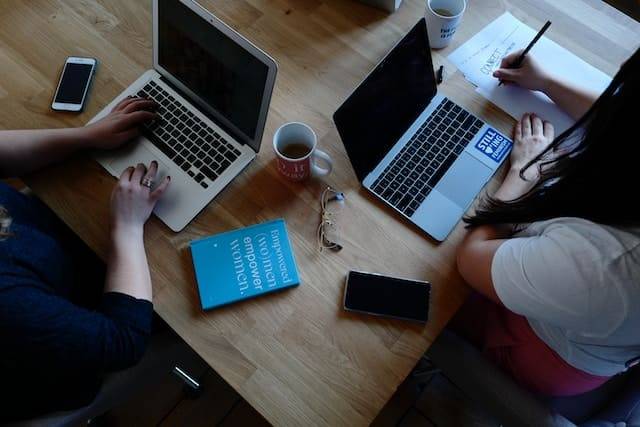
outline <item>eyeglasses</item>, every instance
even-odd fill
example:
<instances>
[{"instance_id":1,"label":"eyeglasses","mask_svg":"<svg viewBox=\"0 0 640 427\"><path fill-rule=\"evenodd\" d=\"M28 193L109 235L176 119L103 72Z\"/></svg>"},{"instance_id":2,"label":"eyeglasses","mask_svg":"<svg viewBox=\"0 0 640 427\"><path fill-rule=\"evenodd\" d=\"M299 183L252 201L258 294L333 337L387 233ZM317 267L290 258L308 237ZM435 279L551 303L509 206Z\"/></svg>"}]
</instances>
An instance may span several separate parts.
<instances>
[{"instance_id":1,"label":"eyeglasses","mask_svg":"<svg viewBox=\"0 0 640 427\"><path fill-rule=\"evenodd\" d=\"M328 206L334 202L342 204L344 201L344 194L328 186L323 192L321 196L321 221L317 230L317 237L319 248L321 252L325 249L329 249L336 252L341 250L342 246L331 239L327 237L327 232L331 230L335 231L336 227L334 219L334 212L328 210Z\"/></svg>"}]
</instances>

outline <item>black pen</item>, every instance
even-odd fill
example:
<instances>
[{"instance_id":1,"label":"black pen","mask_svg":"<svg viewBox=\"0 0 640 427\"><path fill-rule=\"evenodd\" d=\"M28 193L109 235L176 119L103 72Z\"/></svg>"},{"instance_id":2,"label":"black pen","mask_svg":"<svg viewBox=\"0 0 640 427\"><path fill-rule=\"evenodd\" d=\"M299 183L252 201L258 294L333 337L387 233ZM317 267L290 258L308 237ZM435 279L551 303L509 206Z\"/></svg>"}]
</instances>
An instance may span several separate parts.
<instances>
[{"instance_id":1,"label":"black pen","mask_svg":"<svg viewBox=\"0 0 640 427\"><path fill-rule=\"evenodd\" d=\"M516 60L511 64L510 64L509 68L519 68L524 60L526 55L529 51L545 32L549 27L551 25L551 21L547 21L542 28L537 34L534 38ZM504 82L501 80L498 86L502 85Z\"/></svg>"},{"instance_id":2,"label":"black pen","mask_svg":"<svg viewBox=\"0 0 640 427\"><path fill-rule=\"evenodd\" d=\"M444 66L442 65L441 65L438 70L436 74L436 80L437 84L438 84L442 83L443 79L444 70Z\"/></svg>"}]
</instances>

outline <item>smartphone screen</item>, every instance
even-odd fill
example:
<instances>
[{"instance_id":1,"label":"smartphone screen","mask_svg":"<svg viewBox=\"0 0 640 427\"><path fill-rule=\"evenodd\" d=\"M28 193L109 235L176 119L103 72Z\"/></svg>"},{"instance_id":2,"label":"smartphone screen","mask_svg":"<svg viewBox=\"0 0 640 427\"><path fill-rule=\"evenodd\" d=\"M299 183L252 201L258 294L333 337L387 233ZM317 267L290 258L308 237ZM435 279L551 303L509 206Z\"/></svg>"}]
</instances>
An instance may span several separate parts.
<instances>
[{"instance_id":1,"label":"smartphone screen","mask_svg":"<svg viewBox=\"0 0 640 427\"><path fill-rule=\"evenodd\" d=\"M95 64L67 62L63 71L61 79L54 100L54 104L73 104L82 105L91 76Z\"/></svg>"},{"instance_id":2,"label":"smartphone screen","mask_svg":"<svg viewBox=\"0 0 640 427\"><path fill-rule=\"evenodd\" d=\"M345 289L344 305L346 310L355 311L397 318L426 322L428 318L428 312L430 292L430 283L389 277L375 274L351 271L348 276Z\"/></svg>"}]
</instances>

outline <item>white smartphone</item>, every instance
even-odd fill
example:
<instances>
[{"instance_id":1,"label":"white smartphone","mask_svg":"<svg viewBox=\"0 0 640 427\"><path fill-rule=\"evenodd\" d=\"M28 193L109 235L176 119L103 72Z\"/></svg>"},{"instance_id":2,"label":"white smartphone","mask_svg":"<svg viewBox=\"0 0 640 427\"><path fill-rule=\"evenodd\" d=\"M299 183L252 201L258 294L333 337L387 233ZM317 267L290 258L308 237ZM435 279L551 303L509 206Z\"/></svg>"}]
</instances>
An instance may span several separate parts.
<instances>
[{"instance_id":1,"label":"white smartphone","mask_svg":"<svg viewBox=\"0 0 640 427\"><path fill-rule=\"evenodd\" d=\"M95 73L97 62L96 58L74 57L68 57L62 72L54 97L52 104L52 109L58 111L67 111L78 112L83 110L84 106L90 84Z\"/></svg>"}]
</instances>

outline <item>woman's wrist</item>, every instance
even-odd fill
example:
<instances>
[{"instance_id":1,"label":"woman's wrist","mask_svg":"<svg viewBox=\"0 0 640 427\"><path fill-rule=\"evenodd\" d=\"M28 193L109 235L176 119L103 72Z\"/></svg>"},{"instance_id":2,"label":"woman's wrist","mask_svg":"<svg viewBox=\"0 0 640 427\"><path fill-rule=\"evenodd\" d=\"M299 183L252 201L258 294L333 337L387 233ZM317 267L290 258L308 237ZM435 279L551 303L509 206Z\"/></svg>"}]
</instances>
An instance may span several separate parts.
<instances>
[{"instance_id":1,"label":"woman's wrist","mask_svg":"<svg viewBox=\"0 0 640 427\"><path fill-rule=\"evenodd\" d=\"M90 136L86 130L87 128L79 127L77 128L67 128L51 130L47 130L48 134L57 136L57 139L69 149L73 151L91 146Z\"/></svg>"},{"instance_id":2,"label":"woman's wrist","mask_svg":"<svg viewBox=\"0 0 640 427\"><path fill-rule=\"evenodd\" d=\"M507 202L520 198L534 187L538 179L528 178L521 176L521 168L511 166L501 185L494 195L496 199Z\"/></svg>"},{"instance_id":3,"label":"woman's wrist","mask_svg":"<svg viewBox=\"0 0 640 427\"><path fill-rule=\"evenodd\" d=\"M107 265L107 278L104 292L117 292L129 295L135 298L152 301L152 291L148 266L143 237L143 227L130 224L113 224L111 231L112 236L110 253Z\"/></svg>"},{"instance_id":4,"label":"woman's wrist","mask_svg":"<svg viewBox=\"0 0 640 427\"><path fill-rule=\"evenodd\" d=\"M144 226L141 225L114 223L111 228L111 239L117 246L121 245L144 244Z\"/></svg>"},{"instance_id":5,"label":"woman's wrist","mask_svg":"<svg viewBox=\"0 0 640 427\"><path fill-rule=\"evenodd\" d=\"M96 148L96 137L92 134L90 125L84 127L80 127L71 129L75 132L75 139L78 143L80 147L85 148Z\"/></svg>"},{"instance_id":6,"label":"woman's wrist","mask_svg":"<svg viewBox=\"0 0 640 427\"><path fill-rule=\"evenodd\" d=\"M546 95L553 100L557 91L558 79L554 75L550 74L546 74L543 80L543 86L542 92Z\"/></svg>"}]
</instances>

